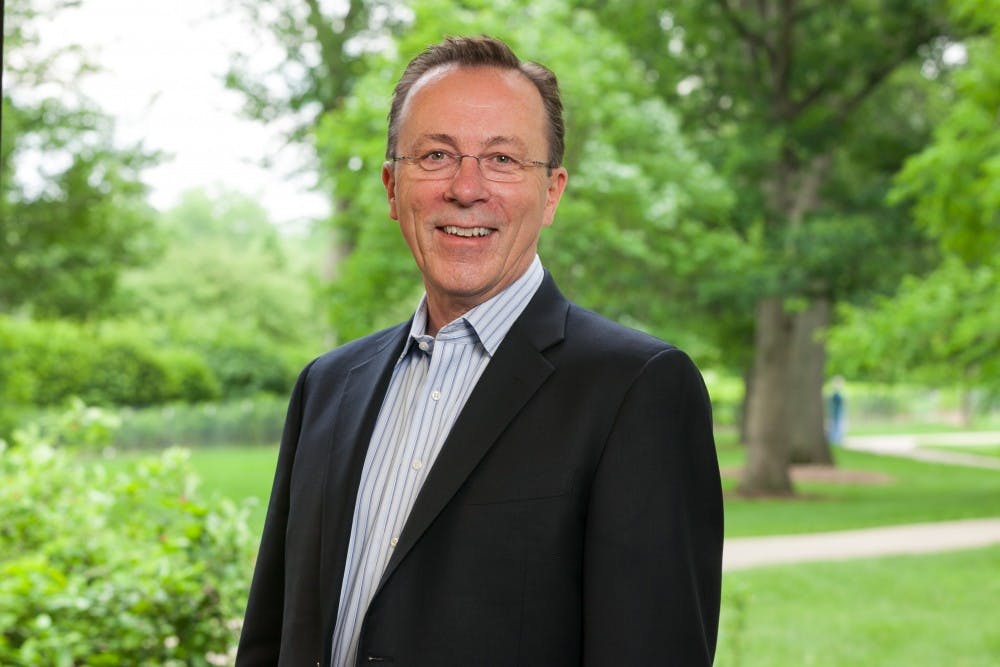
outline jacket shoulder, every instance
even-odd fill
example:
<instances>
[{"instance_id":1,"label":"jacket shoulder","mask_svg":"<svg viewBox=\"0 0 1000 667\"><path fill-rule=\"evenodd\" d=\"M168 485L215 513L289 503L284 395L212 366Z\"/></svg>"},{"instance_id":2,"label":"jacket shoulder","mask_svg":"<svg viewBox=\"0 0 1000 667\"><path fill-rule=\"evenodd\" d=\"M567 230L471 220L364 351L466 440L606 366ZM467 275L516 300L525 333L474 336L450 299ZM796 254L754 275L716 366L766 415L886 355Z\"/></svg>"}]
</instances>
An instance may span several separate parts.
<instances>
[{"instance_id":1,"label":"jacket shoulder","mask_svg":"<svg viewBox=\"0 0 1000 667\"><path fill-rule=\"evenodd\" d=\"M303 376L308 379L338 376L349 371L354 367L378 355L388 353L395 349L401 350L401 344L409 327L409 321L368 335L341 345L315 358L303 371Z\"/></svg>"},{"instance_id":2,"label":"jacket shoulder","mask_svg":"<svg viewBox=\"0 0 1000 667\"><path fill-rule=\"evenodd\" d=\"M675 346L652 335L624 325L572 303L567 314L566 333L566 341L576 347L589 350L596 355L604 356L609 355L620 360L631 359L643 363L652 357L669 350L678 350Z\"/></svg>"}]
</instances>

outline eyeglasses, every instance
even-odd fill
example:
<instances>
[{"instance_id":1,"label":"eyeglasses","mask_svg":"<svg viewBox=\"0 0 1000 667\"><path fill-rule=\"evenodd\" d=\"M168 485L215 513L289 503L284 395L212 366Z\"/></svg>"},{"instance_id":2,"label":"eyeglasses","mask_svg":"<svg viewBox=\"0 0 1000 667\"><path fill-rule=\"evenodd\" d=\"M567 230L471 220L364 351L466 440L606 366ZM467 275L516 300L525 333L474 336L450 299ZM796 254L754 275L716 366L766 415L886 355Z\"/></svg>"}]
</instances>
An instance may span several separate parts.
<instances>
[{"instance_id":1,"label":"eyeglasses","mask_svg":"<svg viewBox=\"0 0 1000 667\"><path fill-rule=\"evenodd\" d=\"M392 156L392 162L403 161L417 166L425 180L444 180L452 178L457 174L463 158L472 158L477 161L481 175L490 181L501 182L518 182L523 179L526 170L535 167L550 167L546 162L527 160L520 160L503 153L492 153L481 155L459 154L438 150L433 150L418 156Z\"/></svg>"}]
</instances>

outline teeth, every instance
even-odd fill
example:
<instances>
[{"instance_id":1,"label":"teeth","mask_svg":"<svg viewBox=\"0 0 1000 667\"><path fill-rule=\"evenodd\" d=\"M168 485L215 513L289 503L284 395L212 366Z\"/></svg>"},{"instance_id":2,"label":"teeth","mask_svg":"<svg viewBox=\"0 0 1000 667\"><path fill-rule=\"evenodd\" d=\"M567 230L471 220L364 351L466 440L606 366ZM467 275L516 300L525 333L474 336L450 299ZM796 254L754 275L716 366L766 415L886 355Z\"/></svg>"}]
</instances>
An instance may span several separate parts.
<instances>
[{"instance_id":1,"label":"teeth","mask_svg":"<svg viewBox=\"0 0 1000 667\"><path fill-rule=\"evenodd\" d=\"M446 233L463 237L480 237L489 235L492 231L488 228L482 227L467 228L463 228L456 226L445 226L443 229Z\"/></svg>"}]
</instances>

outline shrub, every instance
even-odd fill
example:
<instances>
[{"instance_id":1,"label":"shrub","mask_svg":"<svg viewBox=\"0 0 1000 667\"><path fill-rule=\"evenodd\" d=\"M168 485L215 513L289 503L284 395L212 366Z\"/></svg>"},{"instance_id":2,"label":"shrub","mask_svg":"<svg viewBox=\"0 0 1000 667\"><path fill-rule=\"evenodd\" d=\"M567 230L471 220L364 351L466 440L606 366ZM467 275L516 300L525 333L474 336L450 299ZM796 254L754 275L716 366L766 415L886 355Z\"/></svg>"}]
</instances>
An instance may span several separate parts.
<instances>
[{"instance_id":1,"label":"shrub","mask_svg":"<svg viewBox=\"0 0 1000 667\"><path fill-rule=\"evenodd\" d=\"M74 446L99 444L104 435L90 427L101 422L99 413L89 412L90 424L75 430L76 418L66 419L63 429L20 431L9 445L0 441L0 664L12 666L73 665L171 666L229 664L245 597L253 545L247 525L248 509L223 500L207 503L200 498L183 450L172 449L155 458L144 458L125 467L86 457ZM84 443L74 440L73 432L85 434Z\"/></svg>"},{"instance_id":2,"label":"shrub","mask_svg":"<svg viewBox=\"0 0 1000 667\"><path fill-rule=\"evenodd\" d=\"M103 359L90 369L81 395L84 400L98 404L149 405L163 402L176 397L169 368L158 356L149 343L124 339L98 341L98 348Z\"/></svg>"},{"instance_id":3,"label":"shrub","mask_svg":"<svg viewBox=\"0 0 1000 667\"><path fill-rule=\"evenodd\" d=\"M286 396L293 384L297 374L303 364L297 361L292 363L272 344L261 338L241 340L219 340L200 343L202 355L221 384L224 397L233 398L265 393Z\"/></svg>"},{"instance_id":4,"label":"shrub","mask_svg":"<svg viewBox=\"0 0 1000 667\"><path fill-rule=\"evenodd\" d=\"M220 381L203 356L196 351L158 344L137 328L125 326L99 328L62 321L43 321L21 320L0 316L0 404L47 406L61 405L74 395L93 405L122 405L139 406L159 404L171 401L197 401L214 400L221 395Z\"/></svg>"},{"instance_id":5,"label":"shrub","mask_svg":"<svg viewBox=\"0 0 1000 667\"><path fill-rule=\"evenodd\" d=\"M166 350L160 353L160 359L168 366L171 385L170 397L175 400L179 400L193 403L217 400L222 396L222 389L219 381L207 362L195 351L177 349L175 350Z\"/></svg>"}]
</instances>

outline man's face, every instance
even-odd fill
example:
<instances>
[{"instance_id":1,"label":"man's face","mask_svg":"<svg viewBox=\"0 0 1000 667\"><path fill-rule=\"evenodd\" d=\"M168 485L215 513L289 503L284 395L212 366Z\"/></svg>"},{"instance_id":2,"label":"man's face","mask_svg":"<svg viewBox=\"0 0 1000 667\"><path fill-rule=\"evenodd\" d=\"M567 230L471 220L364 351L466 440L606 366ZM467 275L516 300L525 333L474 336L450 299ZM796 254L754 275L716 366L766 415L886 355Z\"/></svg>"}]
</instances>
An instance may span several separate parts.
<instances>
[{"instance_id":1,"label":"man's face","mask_svg":"<svg viewBox=\"0 0 1000 667\"><path fill-rule=\"evenodd\" d=\"M389 201L390 216L397 221L424 278L433 330L503 290L524 273L533 259L541 228L550 225L567 180L565 169L527 168L520 182L494 182L484 178L475 159L465 157L454 177L430 181L417 165L408 162L386 163L382 175ZM448 67L431 71L414 85L402 110L396 155L419 156L435 150L474 155L503 153L520 160L548 161L547 122L542 100L535 86L518 71L481 67L474 68Z\"/></svg>"}]
</instances>

